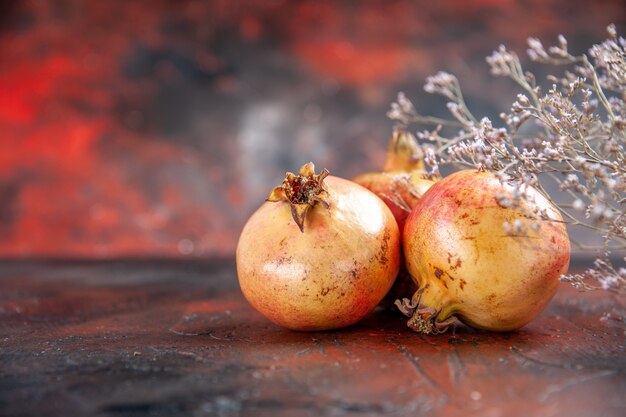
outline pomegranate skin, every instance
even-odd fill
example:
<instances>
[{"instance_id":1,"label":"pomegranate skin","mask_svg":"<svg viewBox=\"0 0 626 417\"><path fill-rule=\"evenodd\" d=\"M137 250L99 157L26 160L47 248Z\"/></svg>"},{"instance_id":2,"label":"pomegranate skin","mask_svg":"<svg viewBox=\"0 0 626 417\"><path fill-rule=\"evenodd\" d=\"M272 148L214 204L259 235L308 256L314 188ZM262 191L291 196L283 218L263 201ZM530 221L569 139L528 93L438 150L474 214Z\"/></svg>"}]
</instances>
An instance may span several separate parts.
<instances>
[{"instance_id":1,"label":"pomegranate skin","mask_svg":"<svg viewBox=\"0 0 626 417\"><path fill-rule=\"evenodd\" d=\"M244 227L237 248L237 269L240 286L245 297L254 308L276 324L293 330L306 331L327 330L348 326L358 321L373 310L392 285L400 265L400 233L392 214L383 202L371 192L353 182L329 175L326 179L328 209L318 203L307 212L302 233L295 222L288 201L266 202L253 214Z\"/></svg>"},{"instance_id":2,"label":"pomegranate skin","mask_svg":"<svg viewBox=\"0 0 626 417\"><path fill-rule=\"evenodd\" d=\"M434 183L434 181L423 178L423 172L414 171L414 172L392 171L388 172L376 172L363 174L354 178L353 181L371 191L384 201L391 211L401 231L403 230L406 219L419 199ZM394 197L400 199L400 202L394 201Z\"/></svg>"},{"instance_id":3,"label":"pomegranate skin","mask_svg":"<svg viewBox=\"0 0 626 417\"><path fill-rule=\"evenodd\" d=\"M553 221L540 221L538 230L533 230L523 212L533 208L524 202L523 209L502 207L497 201L496 195L509 193L492 173L466 170L451 175L433 185L416 204L406 223L403 236L403 245L407 269L418 282L422 293L415 295L413 302L424 315L433 314L434 324L444 323L455 316L472 327L495 331L510 331L524 326L545 308L559 286L559 277L567 272L570 255L570 244L565 226L557 209L533 188L528 191L536 206L545 211ZM504 223L513 224L517 220L524 224L523 232L515 236L504 231ZM419 331L421 326L419 317L415 314L408 325Z\"/></svg>"}]
</instances>

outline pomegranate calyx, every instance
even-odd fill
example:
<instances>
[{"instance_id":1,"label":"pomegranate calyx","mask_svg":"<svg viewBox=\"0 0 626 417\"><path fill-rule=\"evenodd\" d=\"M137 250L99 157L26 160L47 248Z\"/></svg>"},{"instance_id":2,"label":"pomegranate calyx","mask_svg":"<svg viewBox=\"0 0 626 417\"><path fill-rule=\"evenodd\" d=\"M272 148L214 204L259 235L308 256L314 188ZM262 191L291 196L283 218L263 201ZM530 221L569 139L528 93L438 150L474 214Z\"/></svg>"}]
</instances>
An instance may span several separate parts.
<instances>
[{"instance_id":1,"label":"pomegranate calyx","mask_svg":"<svg viewBox=\"0 0 626 417\"><path fill-rule=\"evenodd\" d=\"M319 203L326 208L330 207L325 198L329 195L323 180L330 174L328 170L324 168L319 174L315 174L314 164L310 162L301 167L298 175L287 171L285 178L280 186L274 188L266 200L270 202L286 201L290 204L292 216L299 228L301 232L304 232L304 222L309 209L317 203Z\"/></svg>"},{"instance_id":2,"label":"pomegranate calyx","mask_svg":"<svg viewBox=\"0 0 626 417\"><path fill-rule=\"evenodd\" d=\"M452 316L442 321L436 320L440 312L433 307L423 306L420 302L424 291L428 286L419 289L414 295L411 300L404 298L401 300L396 300L395 304L402 313L409 318L407 326L415 332L432 335L440 334L446 332L449 327L457 321L456 317Z\"/></svg>"},{"instance_id":3,"label":"pomegranate calyx","mask_svg":"<svg viewBox=\"0 0 626 417\"><path fill-rule=\"evenodd\" d=\"M423 162L424 154L415 137L409 132L399 129L395 129L389 142L386 153L386 158L384 167L384 171L407 171L424 170L424 164Z\"/></svg>"},{"instance_id":4,"label":"pomegranate calyx","mask_svg":"<svg viewBox=\"0 0 626 417\"><path fill-rule=\"evenodd\" d=\"M417 305L412 303L412 301L406 298L401 299L403 300L397 299L394 303L401 313L408 317L412 317L417 307Z\"/></svg>"},{"instance_id":5,"label":"pomegranate calyx","mask_svg":"<svg viewBox=\"0 0 626 417\"><path fill-rule=\"evenodd\" d=\"M437 334L437 329L434 323L437 312L432 308L429 307L425 308L420 308L416 309L414 313L407 322L407 326L414 331L418 333L429 334Z\"/></svg>"}]
</instances>

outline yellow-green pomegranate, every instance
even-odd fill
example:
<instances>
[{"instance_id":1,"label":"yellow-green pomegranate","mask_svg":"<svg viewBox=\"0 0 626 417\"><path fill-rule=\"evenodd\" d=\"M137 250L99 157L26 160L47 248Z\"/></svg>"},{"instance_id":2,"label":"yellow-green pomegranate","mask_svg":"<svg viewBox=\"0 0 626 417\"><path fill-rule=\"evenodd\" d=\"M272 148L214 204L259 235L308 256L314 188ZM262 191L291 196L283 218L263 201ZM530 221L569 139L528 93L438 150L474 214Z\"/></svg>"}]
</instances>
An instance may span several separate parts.
<instances>
[{"instance_id":1,"label":"yellow-green pomegranate","mask_svg":"<svg viewBox=\"0 0 626 417\"><path fill-rule=\"evenodd\" d=\"M511 197L510 189L491 173L472 170L464 170L451 175L436 183L422 196L407 219L403 234L403 247L408 271L417 280L419 287L412 300L405 299L397 304L410 319L407 325L418 332L433 333L444 331L455 317L472 327L495 331L507 331L521 328L543 310L558 288L560 276L567 272L570 256L570 245L566 229L559 212L543 195L531 188L518 206L503 203L503 196ZM529 219L537 210L548 216L549 220L538 221ZM511 225L510 230L506 230L505 225Z\"/></svg>"},{"instance_id":2,"label":"yellow-green pomegranate","mask_svg":"<svg viewBox=\"0 0 626 417\"><path fill-rule=\"evenodd\" d=\"M237 247L236 260L240 287L244 295L253 307L276 324L290 329L306 331L341 328L355 323L372 311L392 286L400 265L400 233L392 214L385 204L373 193L351 181L328 175L328 170L315 175L313 163L303 165L298 175L288 173L281 186L275 188L266 201L249 219L243 230Z\"/></svg>"}]
</instances>

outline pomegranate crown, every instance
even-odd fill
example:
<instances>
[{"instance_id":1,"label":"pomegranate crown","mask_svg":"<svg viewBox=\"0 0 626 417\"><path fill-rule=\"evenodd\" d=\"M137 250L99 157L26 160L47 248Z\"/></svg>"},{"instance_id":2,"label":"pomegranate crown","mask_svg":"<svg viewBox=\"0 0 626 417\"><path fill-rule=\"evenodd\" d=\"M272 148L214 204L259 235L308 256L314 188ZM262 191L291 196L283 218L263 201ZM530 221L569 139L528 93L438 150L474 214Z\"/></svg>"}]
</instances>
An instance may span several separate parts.
<instances>
[{"instance_id":1,"label":"pomegranate crown","mask_svg":"<svg viewBox=\"0 0 626 417\"><path fill-rule=\"evenodd\" d=\"M329 194L323 181L329 174L328 170L324 168L319 174L315 174L315 168L313 163L309 162L301 167L298 175L287 171L285 178L280 186L274 188L265 201L271 202L286 201L290 204L292 216L299 228L301 232L304 232L304 221L309 209L317 203L321 204L326 208L330 207L328 203L324 198Z\"/></svg>"},{"instance_id":2,"label":"pomegranate crown","mask_svg":"<svg viewBox=\"0 0 626 417\"><path fill-rule=\"evenodd\" d=\"M410 133L397 127L393 132L388 145L385 164L384 171L407 171L424 170L424 154L415 137Z\"/></svg>"}]
</instances>

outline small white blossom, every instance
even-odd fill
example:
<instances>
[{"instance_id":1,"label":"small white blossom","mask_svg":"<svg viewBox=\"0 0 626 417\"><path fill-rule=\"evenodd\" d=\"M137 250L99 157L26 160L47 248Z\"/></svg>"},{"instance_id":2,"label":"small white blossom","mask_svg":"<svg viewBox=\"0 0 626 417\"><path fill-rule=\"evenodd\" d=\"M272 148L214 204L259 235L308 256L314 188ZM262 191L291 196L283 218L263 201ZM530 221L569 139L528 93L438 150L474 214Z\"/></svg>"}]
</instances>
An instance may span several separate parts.
<instances>
[{"instance_id":1,"label":"small white blossom","mask_svg":"<svg viewBox=\"0 0 626 417\"><path fill-rule=\"evenodd\" d=\"M574 209L580 212L584 211L585 207L586 209L584 202L580 199L576 199L575 201L574 199L573 205L572 205Z\"/></svg>"},{"instance_id":2,"label":"small white blossom","mask_svg":"<svg viewBox=\"0 0 626 417\"><path fill-rule=\"evenodd\" d=\"M433 94L440 94L453 101L457 97L458 85L458 81L456 77L446 72L441 71L433 76L427 77L424 89L427 92Z\"/></svg>"}]
</instances>

